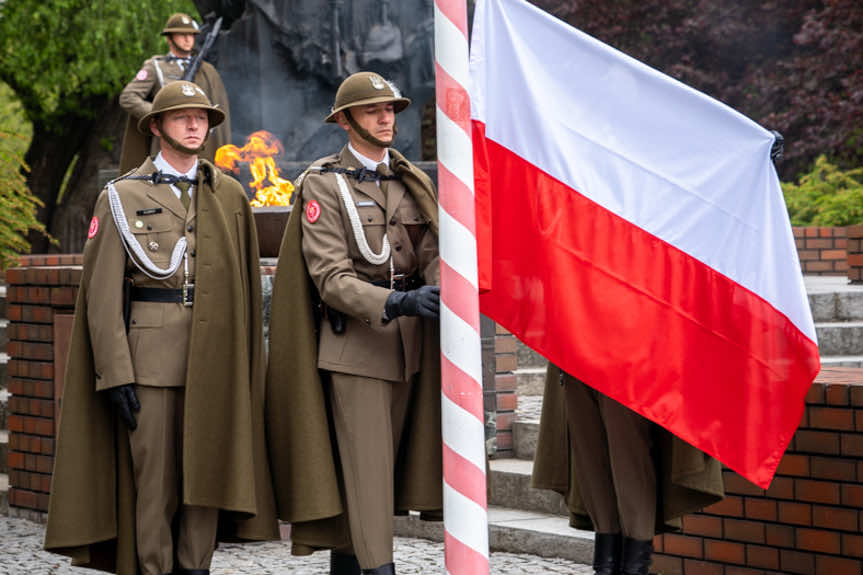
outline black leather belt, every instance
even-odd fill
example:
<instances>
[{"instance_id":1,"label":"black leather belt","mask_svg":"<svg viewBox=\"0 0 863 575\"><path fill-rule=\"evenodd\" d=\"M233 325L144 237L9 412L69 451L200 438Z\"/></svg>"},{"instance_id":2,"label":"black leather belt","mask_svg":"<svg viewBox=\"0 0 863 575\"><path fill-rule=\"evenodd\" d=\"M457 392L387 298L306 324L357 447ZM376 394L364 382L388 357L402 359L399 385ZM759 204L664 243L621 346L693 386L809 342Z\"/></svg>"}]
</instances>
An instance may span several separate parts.
<instances>
[{"instance_id":1,"label":"black leather belt","mask_svg":"<svg viewBox=\"0 0 863 575\"><path fill-rule=\"evenodd\" d=\"M189 284L180 289L162 288L152 288L135 286L131 288L131 300L135 301L165 303L181 303L187 306L191 306L194 300L194 285Z\"/></svg>"},{"instance_id":2,"label":"black leather belt","mask_svg":"<svg viewBox=\"0 0 863 575\"><path fill-rule=\"evenodd\" d=\"M409 291L421 287L425 283L419 275L404 276L399 274L393 278L392 283L387 280L375 281L371 282L374 286L389 288L392 286L392 289L399 291Z\"/></svg>"}]
</instances>

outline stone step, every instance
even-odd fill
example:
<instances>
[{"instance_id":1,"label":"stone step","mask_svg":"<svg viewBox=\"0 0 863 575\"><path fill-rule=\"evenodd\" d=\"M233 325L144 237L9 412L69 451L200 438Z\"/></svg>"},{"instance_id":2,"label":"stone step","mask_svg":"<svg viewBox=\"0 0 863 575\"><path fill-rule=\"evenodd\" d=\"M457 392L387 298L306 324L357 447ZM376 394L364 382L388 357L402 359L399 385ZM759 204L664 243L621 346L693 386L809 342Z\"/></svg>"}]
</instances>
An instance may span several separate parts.
<instances>
[{"instance_id":1,"label":"stone step","mask_svg":"<svg viewBox=\"0 0 863 575\"><path fill-rule=\"evenodd\" d=\"M489 462L489 505L506 506L511 506L523 511L533 511L568 517L568 512L563 497L557 493L549 490L530 488L533 460L517 459L496 459Z\"/></svg>"},{"instance_id":2,"label":"stone step","mask_svg":"<svg viewBox=\"0 0 863 575\"><path fill-rule=\"evenodd\" d=\"M546 557L557 557L585 564L592 563L594 533L570 528L567 517L545 513L516 510L502 507L489 506L488 511L489 535L489 546L491 550L513 553L526 553ZM444 540L443 522L420 521L418 514L396 517L394 528L396 536L422 538L440 542Z\"/></svg>"},{"instance_id":3,"label":"stone step","mask_svg":"<svg viewBox=\"0 0 863 575\"><path fill-rule=\"evenodd\" d=\"M544 389L546 369L545 365L538 367L520 367L513 372L516 376L516 391L519 396L530 395L542 395Z\"/></svg>"},{"instance_id":4,"label":"stone step","mask_svg":"<svg viewBox=\"0 0 863 575\"><path fill-rule=\"evenodd\" d=\"M820 354L825 357L836 356L850 356L863 354L863 321L854 321L852 322L823 322L815 324Z\"/></svg>"},{"instance_id":5,"label":"stone step","mask_svg":"<svg viewBox=\"0 0 863 575\"><path fill-rule=\"evenodd\" d=\"M4 474L0 474L0 515L7 515L9 510L8 498L9 484L8 474L2 473Z\"/></svg>"},{"instance_id":6,"label":"stone step","mask_svg":"<svg viewBox=\"0 0 863 575\"><path fill-rule=\"evenodd\" d=\"M822 356L820 359L822 367L854 367L859 368L863 367L863 355L856 355L852 356Z\"/></svg>"},{"instance_id":7,"label":"stone step","mask_svg":"<svg viewBox=\"0 0 863 575\"><path fill-rule=\"evenodd\" d=\"M863 286L857 285L849 285L846 277L816 276L804 276L811 311L816 322L863 321Z\"/></svg>"},{"instance_id":8,"label":"stone step","mask_svg":"<svg viewBox=\"0 0 863 575\"><path fill-rule=\"evenodd\" d=\"M8 473L8 430L2 429L4 430L0 430L0 473L4 474Z\"/></svg>"},{"instance_id":9,"label":"stone step","mask_svg":"<svg viewBox=\"0 0 863 575\"><path fill-rule=\"evenodd\" d=\"M535 455L536 446L539 433L539 427L540 423L539 419L522 419L517 417L513 424L513 434L514 452L517 458L519 459L532 461Z\"/></svg>"}]
</instances>

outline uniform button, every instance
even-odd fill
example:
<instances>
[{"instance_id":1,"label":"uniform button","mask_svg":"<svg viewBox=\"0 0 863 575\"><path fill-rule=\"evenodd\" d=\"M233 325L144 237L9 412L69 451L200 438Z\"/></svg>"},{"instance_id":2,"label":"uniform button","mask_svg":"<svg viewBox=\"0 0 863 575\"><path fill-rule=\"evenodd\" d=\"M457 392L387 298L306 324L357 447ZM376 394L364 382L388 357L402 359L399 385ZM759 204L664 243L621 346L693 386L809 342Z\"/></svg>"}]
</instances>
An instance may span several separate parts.
<instances>
[{"instance_id":1,"label":"uniform button","mask_svg":"<svg viewBox=\"0 0 863 575\"><path fill-rule=\"evenodd\" d=\"M131 320L131 324L135 325L136 324L136 320L132 319L134 320Z\"/></svg>"},{"instance_id":2,"label":"uniform button","mask_svg":"<svg viewBox=\"0 0 863 575\"><path fill-rule=\"evenodd\" d=\"M152 225L147 225L147 229L148 231L152 230Z\"/></svg>"},{"instance_id":3,"label":"uniform button","mask_svg":"<svg viewBox=\"0 0 863 575\"><path fill-rule=\"evenodd\" d=\"M396 220L393 216L389 222L389 225L394 226L396 225Z\"/></svg>"},{"instance_id":4,"label":"uniform button","mask_svg":"<svg viewBox=\"0 0 863 575\"><path fill-rule=\"evenodd\" d=\"M194 226L190 225L187 227L187 231L190 232L192 232L194 228L192 227Z\"/></svg>"},{"instance_id":5,"label":"uniform button","mask_svg":"<svg viewBox=\"0 0 863 575\"><path fill-rule=\"evenodd\" d=\"M372 218L371 216L367 218L368 223L369 222L372 222L373 220L373 216Z\"/></svg>"},{"instance_id":6,"label":"uniform button","mask_svg":"<svg viewBox=\"0 0 863 575\"><path fill-rule=\"evenodd\" d=\"M196 257L196 251L194 250L193 249L190 253L191 257Z\"/></svg>"},{"instance_id":7,"label":"uniform button","mask_svg":"<svg viewBox=\"0 0 863 575\"><path fill-rule=\"evenodd\" d=\"M395 247L395 251L401 251L402 247L401 245L396 245Z\"/></svg>"}]
</instances>

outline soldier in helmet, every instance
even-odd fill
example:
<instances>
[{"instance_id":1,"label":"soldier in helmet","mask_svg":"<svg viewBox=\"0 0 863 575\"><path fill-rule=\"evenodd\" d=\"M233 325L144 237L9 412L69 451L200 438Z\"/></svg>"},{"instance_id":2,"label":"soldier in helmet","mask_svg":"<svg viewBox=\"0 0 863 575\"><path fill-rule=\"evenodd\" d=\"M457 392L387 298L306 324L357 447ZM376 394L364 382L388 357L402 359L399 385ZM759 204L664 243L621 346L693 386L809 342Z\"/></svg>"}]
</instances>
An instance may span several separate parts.
<instances>
[{"instance_id":1,"label":"soldier in helmet","mask_svg":"<svg viewBox=\"0 0 863 575\"><path fill-rule=\"evenodd\" d=\"M240 184L198 156L211 127L223 121L224 115L195 83L180 81L167 84L155 97L152 109L138 123L138 129L159 136L160 150L156 157L107 185L97 200L84 251L84 264L65 381L63 406L45 545L47 549L72 556L75 563L130 575L207 574L218 536L252 539L276 539L278 531L264 439L263 415L264 379L260 283L257 240L250 207Z\"/></svg>"},{"instance_id":2,"label":"soldier in helmet","mask_svg":"<svg viewBox=\"0 0 863 575\"><path fill-rule=\"evenodd\" d=\"M124 135L120 167L121 174L138 166L148 156L153 157L159 150L155 136L148 131L143 134L135 129L138 121L151 111L154 96L164 85L182 78L193 57L193 49L199 29L197 22L187 14L176 13L169 18L161 33L168 45L170 51L164 55L156 55L146 60L135 76L125 87L119 96L119 103L129 116ZM195 75L194 82L203 89L210 101L224 113L224 120L217 126L212 127L213 132L200 156L213 162L217 148L230 142L229 101L221 77L211 64L204 60Z\"/></svg>"},{"instance_id":3,"label":"soldier in helmet","mask_svg":"<svg viewBox=\"0 0 863 575\"><path fill-rule=\"evenodd\" d=\"M432 513L441 508L440 393L438 322L439 307L438 226L436 192L430 179L391 146L396 133L395 115L411 103L389 82L376 73L361 72L348 77L339 87L328 122L336 123L346 132L348 142L340 152L315 161L298 180L296 201L281 248L271 311L268 422L275 483L282 519L292 522L293 553L302 554L321 548L331 548L332 574L394 574L392 549L393 513L412 509ZM334 432L332 441L327 419L332 421Z\"/></svg>"}]
</instances>

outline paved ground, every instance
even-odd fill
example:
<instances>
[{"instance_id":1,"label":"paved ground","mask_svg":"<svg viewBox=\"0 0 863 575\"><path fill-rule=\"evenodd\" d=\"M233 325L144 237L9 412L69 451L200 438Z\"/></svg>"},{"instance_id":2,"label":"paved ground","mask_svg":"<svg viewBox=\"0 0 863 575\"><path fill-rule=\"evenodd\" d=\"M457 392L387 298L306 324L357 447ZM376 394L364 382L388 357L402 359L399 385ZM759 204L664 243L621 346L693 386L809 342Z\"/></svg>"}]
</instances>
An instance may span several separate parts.
<instances>
[{"instance_id":1,"label":"paved ground","mask_svg":"<svg viewBox=\"0 0 863 575\"><path fill-rule=\"evenodd\" d=\"M97 571L70 567L67 559L42 551L43 526L23 519L0 516L0 575L97 575ZM215 553L212 569L213 575L265 575L288 574L303 575L324 574L328 573L328 553L318 553L308 557L291 557L288 544L283 543L262 543L264 544L224 545ZM535 556L504 553L491 553L491 573L505 575L528 574L561 574L586 575L593 572L588 566L560 559L548 559ZM395 562L399 575L443 573L443 545L419 539L398 538L395 543Z\"/></svg>"}]
</instances>

